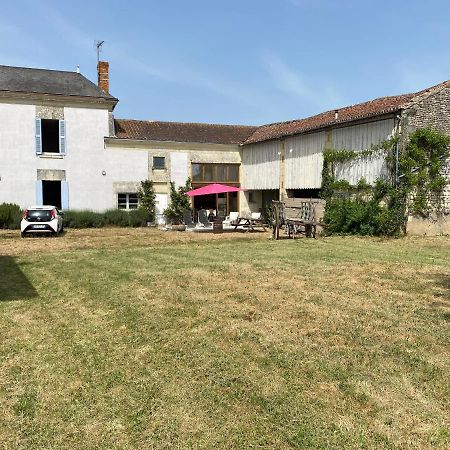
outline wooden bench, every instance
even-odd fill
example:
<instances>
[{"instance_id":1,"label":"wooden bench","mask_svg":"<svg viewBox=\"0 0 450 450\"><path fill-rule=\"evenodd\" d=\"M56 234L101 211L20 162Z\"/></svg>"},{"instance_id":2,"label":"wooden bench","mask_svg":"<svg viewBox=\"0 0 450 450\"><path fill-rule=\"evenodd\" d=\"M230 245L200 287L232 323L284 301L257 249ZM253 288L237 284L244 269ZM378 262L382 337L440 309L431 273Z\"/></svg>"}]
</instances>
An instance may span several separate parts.
<instances>
[{"instance_id":1,"label":"wooden bench","mask_svg":"<svg viewBox=\"0 0 450 450\"><path fill-rule=\"evenodd\" d=\"M288 198L281 202L274 202L276 219L275 221L274 236L277 240L279 236L279 229L283 226L289 237L295 239L296 235L303 234L308 237L316 238L317 226L323 226L322 218L324 213L325 201L321 199Z\"/></svg>"}]
</instances>

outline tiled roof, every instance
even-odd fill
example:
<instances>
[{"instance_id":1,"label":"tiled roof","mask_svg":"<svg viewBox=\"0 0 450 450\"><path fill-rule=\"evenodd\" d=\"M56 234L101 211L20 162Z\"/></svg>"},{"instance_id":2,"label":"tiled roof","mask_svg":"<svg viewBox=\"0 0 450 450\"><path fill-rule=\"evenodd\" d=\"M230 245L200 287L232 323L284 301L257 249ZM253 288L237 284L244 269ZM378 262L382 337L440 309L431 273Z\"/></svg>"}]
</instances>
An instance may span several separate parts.
<instances>
[{"instance_id":1,"label":"tiled roof","mask_svg":"<svg viewBox=\"0 0 450 450\"><path fill-rule=\"evenodd\" d=\"M71 96L99 98L107 100L117 101L117 99L99 89L97 85L92 82L79 73L75 72L62 71L42 69L5 66L0 65L0 92L30 93Z\"/></svg>"},{"instance_id":2,"label":"tiled roof","mask_svg":"<svg viewBox=\"0 0 450 450\"><path fill-rule=\"evenodd\" d=\"M231 125L225 125L193 123L150 121L115 119L115 126L116 138L121 139L146 140L203 143L232 144L239 144L245 141L258 127L253 126Z\"/></svg>"},{"instance_id":3,"label":"tiled roof","mask_svg":"<svg viewBox=\"0 0 450 450\"><path fill-rule=\"evenodd\" d=\"M243 144L249 144L283 137L320 129L328 126L382 115L397 111L408 105L408 103L413 102L430 93L436 91L448 85L447 81L440 84L416 93L380 98L366 102L325 112L308 118L259 126L255 131Z\"/></svg>"},{"instance_id":4,"label":"tiled roof","mask_svg":"<svg viewBox=\"0 0 450 450\"><path fill-rule=\"evenodd\" d=\"M121 119L115 120L116 138L121 139L149 140L182 142L232 144L250 144L318 130L329 126L343 124L397 112L420 99L449 85L449 80L437 85L415 93L379 98L366 102L321 113L307 118L258 126L227 125L131 120L125 120Z\"/></svg>"}]
</instances>

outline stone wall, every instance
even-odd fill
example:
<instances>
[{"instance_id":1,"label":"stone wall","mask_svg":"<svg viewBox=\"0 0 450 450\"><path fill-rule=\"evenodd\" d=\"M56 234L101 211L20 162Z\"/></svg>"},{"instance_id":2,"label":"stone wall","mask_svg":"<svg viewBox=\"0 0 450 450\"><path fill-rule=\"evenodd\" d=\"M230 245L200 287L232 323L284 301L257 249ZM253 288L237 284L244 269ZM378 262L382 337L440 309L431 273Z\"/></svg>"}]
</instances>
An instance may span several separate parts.
<instances>
[{"instance_id":1,"label":"stone wall","mask_svg":"<svg viewBox=\"0 0 450 450\"><path fill-rule=\"evenodd\" d=\"M439 131L450 134L450 87L443 87L443 88L410 104L402 113L402 127L408 134L418 128L429 126Z\"/></svg>"},{"instance_id":2,"label":"stone wall","mask_svg":"<svg viewBox=\"0 0 450 450\"><path fill-rule=\"evenodd\" d=\"M403 139L399 142L403 149L407 142L407 137L418 128L429 127L433 129L450 135L450 86L446 85L433 93L426 95L410 104L403 112L401 116L401 127ZM444 205L444 215L441 219L433 221L429 221L417 218L411 218L408 222L408 233L415 234L446 234L450 233L450 184L445 188L443 197ZM443 175L447 177L450 182L450 159L444 168Z\"/></svg>"},{"instance_id":3,"label":"stone wall","mask_svg":"<svg viewBox=\"0 0 450 450\"><path fill-rule=\"evenodd\" d=\"M45 119L53 119L64 120L64 108L62 107L46 106L38 105L40 106L36 106L36 118Z\"/></svg>"}]
</instances>

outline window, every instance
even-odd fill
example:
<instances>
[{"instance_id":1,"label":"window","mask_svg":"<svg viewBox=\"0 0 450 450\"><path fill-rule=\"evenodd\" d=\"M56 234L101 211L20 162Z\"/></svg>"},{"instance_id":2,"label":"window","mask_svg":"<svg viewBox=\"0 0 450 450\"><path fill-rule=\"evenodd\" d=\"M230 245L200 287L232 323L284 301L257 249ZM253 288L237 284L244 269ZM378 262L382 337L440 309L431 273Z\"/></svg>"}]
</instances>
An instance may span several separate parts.
<instances>
[{"instance_id":1,"label":"window","mask_svg":"<svg viewBox=\"0 0 450 450\"><path fill-rule=\"evenodd\" d=\"M192 163L192 181L197 182L218 182L239 183L239 164L199 163Z\"/></svg>"},{"instance_id":2,"label":"window","mask_svg":"<svg viewBox=\"0 0 450 450\"><path fill-rule=\"evenodd\" d=\"M203 167L203 180L206 181L210 182L214 180L215 179L214 172L214 166L211 164L204 164Z\"/></svg>"},{"instance_id":3,"label":"window","mask_svg":"<svg viewBox=\"0 0 450 450\"><path fill-rule=\"evenodd\" d=\"M232 180L239 181L239 166L236 164L229 164L228 167L228 180Z\"/></svg>"},{"instance_id":4,"label":"window","mask_svg":"<svg viewBox=\"0 0 450 450\"><path fill-rule=\"evenodd\" d=\"M49 119L42 119L36 118L36 132L35 136L36 140L36 154L48 153L61 154L66 154L66 148L65 125L65 120Z\"/></svg>"},{"instance_id":5,"label":"window","mask_svg":"<svg viewBox=\"0 0 450 450\"><path fill-rule=\"evenodd\" d=\"M195 180L201 179L202 173L202 168L200 164L192 164L192 178L195 182Z\"/></svg>"},{"instance_id":6,"label":"window","mask_svg":"<svg viewBox=\"0 0 450 450\"><path fill-rule=\"evenodd\" d=\"M118 196L118 208L121 209L125 209L127 210L132 209L137 209L138 207L138 198L136 193L119 193Z\"/></svg>"},{"instance_id":7,"label":"window","mask_svg":"<svg viewBox=\"0 0 450 450\"><path fill-rule=\"evenodd\" d=\"M164 169L166 168L165 161L165 157L158 156L154 156L153 159L153 169Z\"/></svg>"},{"instance_id":8,"label":"window","mask_svg":"<svg viewBox=\"0 0 450 450\"><path fill-rule=\"evenodd\" d=\"M253 191L249 191L248 194L248 199L249 203L256 203L255 194L255 192Z\"/></svg>"}]
</instances>

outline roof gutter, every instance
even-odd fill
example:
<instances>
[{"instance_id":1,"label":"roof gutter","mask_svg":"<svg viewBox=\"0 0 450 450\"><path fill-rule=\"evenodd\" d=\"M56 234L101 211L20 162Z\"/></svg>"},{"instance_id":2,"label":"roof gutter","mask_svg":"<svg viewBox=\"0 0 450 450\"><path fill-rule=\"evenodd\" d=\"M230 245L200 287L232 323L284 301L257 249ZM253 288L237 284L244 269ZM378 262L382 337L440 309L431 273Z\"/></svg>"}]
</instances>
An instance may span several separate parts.
<instances>
[{"instance_id":1,"label":"roof gutter","mask_svg":"<svg viewBox=\"0 0 450 450\"><path fill-rule=\"evenodd\" d=\"M54 103L58 103L59 102L64 103L72 101L87 104L108 105L108 110L113 111L119 100L114 97L97 97L73 95L60 94L40 93L34 92L14 91L0 90L0 99L9 99L22 100L28 102L31 100L46 101Z\"/></svg>"}]
</instances>

